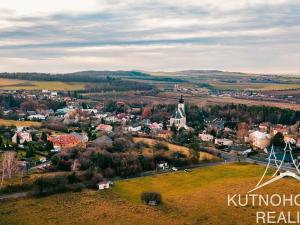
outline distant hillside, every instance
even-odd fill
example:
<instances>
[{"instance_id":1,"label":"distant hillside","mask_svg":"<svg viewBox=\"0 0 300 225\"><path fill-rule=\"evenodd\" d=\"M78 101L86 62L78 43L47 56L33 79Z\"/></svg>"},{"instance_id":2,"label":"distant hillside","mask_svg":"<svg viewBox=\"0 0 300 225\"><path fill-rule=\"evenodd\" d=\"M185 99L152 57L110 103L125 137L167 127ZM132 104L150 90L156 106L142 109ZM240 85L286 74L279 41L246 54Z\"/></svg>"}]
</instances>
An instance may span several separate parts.
<instances>
[{"instance_id":1,"label":"distant hillside","mask_svg":"<svg viewBox=\"0 0 300 225\"><path fill-rule=\"evenodd\" d=\"M157 72L146 72L149 74L160 77L165 76L174 77L192 82L197 83L216 81L224 82L229 83L243 83L247 82L252 83L258 83L293 84L300 84L300 76L291 75L291 76L286 75L270 74L257 74L253 73L233 72L224 71L216 70L185 70L183 71L165 72L161 71Z\"/></svg>"},{"instance_id":2,"label":"distant hillside","mask_svg":"<svg viewBox=\"0 0 300 225\"><path fill-rule=\"evenodd\" d=\"M110 82L114 80L128 79L137 81L140 80L146 80L166 82L186 82L182 79L163 76L159 77L148 74L143 72L135 71L82 71L78 72L61 74L39 73L32 72L8 73L0 73L0 78L11 79L25 80L36 81L52 81L75 82Z\"/></svg>"}]
</instances>

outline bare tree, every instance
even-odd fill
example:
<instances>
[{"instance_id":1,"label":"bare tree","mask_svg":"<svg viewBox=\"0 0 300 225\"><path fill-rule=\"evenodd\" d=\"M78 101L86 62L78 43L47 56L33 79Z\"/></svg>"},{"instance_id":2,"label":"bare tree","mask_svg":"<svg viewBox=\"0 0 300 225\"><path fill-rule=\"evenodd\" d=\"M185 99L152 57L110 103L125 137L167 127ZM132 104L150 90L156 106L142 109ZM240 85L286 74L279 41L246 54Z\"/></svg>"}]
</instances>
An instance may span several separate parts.
<instances>
[{"instance_id":1,"label":"bare tree","mask_svg":"<svg viewBox=\"0 0 300 225\"><path fill-rule=\"evenodd\" d=\"M2 174L1 183L0 187L2 187L5 176L6 177L10 180L11 183L14 174L17 168L16 157L16 152L12 151L7 151L3 153L2 170Z\"/></svg>"}]
</instances>

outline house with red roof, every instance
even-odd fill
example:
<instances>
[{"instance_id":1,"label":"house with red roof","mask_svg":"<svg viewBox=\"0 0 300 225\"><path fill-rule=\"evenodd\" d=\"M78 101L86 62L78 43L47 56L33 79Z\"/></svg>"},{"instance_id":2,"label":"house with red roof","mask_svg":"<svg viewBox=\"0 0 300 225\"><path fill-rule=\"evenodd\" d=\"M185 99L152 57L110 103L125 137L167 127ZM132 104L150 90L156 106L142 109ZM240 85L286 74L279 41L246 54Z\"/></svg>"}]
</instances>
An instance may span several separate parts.
<instances>
[{"instance_id":1,"label":"house with red roof","mask_svg":"<svg viewBox=\"0 0 300 225\"><path fill-rule=\"evenodd\" d=\"M96 130L106 132L110 133L108 132L112 132L113 128L112 126L105 124L99 124L96 128Z\"/></svg>"},{"instance_id":2,"label":"house with red roof","mask_svg":"<svg viewBox=\"0 0 300 225\"><path fill-rule=\"evenodd\" d=\"M60 149L64 149L76 147L85 147L86 139L85 137L81 135L76 133L71 133L73 134L65 134L54 136L52 136L48 137L48 140L52 142L54 147L55 148Z\"/></svg>"}]
</instances>

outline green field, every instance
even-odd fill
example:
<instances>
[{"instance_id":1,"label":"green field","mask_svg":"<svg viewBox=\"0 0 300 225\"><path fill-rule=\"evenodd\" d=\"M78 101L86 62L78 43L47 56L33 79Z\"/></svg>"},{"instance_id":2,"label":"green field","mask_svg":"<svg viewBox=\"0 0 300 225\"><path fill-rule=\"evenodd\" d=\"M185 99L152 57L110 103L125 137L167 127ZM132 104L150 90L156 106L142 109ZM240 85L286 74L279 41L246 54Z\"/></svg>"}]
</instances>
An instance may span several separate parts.
<instances>
[{"instance_id":1,"label":"green field","mask_svg":"<svg viewBox=\"0 0 300 225\"><path fill-rule=\"evenodd\" d=\"M24 80L4 79L0 78L0 90L22 90L20 89L27 90L40 90L44 89L53 90L77 90L84 89L86 83L73 82L69 82L49 81L28 81Z\"/></svg>"},{"instance_id":2,"label":"green field","mask_svg":"<svg viewBox=\"0 0 300 225\"><path fill-rule=\"evenodd\" d=\"M126 224L130 225L139 224L182 224L225 224L255 224L255 214L258 209L251 207L236 208L227 206L227 194L244 194L255 186L264 169L260 166L245 164L228 164L212 167L194 169L191 173L179 172L120 181L111 189L101 192L89 190L77 193L70 193L58 194L42 198L30 198L0 203L0 225L29 224L62 224L83 224L87 225L98 224ZM297 194L299 189L297 181L289 179L284 179L266 188L260 190L259 193ZM156 207L147 206L141 203L140 198L141 191L160 191L162 193L164 205ZM285 210L294 211L298 209L286 207ZM271 210L279 211L278 207ZM267 210L265 207L258 210Z\"/></svg>"}]
</instances>

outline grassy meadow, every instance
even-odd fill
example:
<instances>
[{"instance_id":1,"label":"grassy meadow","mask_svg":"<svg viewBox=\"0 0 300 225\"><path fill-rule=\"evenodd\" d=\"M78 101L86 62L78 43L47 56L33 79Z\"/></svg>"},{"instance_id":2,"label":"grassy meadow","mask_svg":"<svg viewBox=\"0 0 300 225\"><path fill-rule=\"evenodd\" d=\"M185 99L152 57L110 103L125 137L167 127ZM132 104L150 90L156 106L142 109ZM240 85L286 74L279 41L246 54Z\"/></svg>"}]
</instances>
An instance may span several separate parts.
<instances>
[{"instance_id":1,"label":"grassy meadow","mask_svg":"<svg viewBox=\"0 0 300 225\"><path fill-rule=\"evenodd\" d=\"M27 90L39 90L43 89L54 90L65 90L67 91L84 89L84 88L86 84L85 83L75 82L69 82L49 81L30 81L24 80L8 79L4 79L0 78L0 90L22 90L20 89Z\"/></svg>"},{"instance_id":2,"label":"grassy meadow","mask_svg":"<svg viewBox=\"0 0 300 225\"><path fill-rule=\"evenodd\" d=\"M235 225L255 224L255 212L268 209L247 206L242 208L238 207L227 207L227 194L244 194L254 187L263 172L264 167L248 164L226 164L218 166L195 169L191 172L179 172L119 181L115 185L112 189L99 192L90 190L86 190L76 193L64 193L41 198L29 198L9 201L0 203L0 225L12 225L19 224L28 225L32 224L37 225L41 224L50 225L83 224L87 225L106 224L120 224L124 225L143 224L182 224L213 224ZM299 189L298 182L291 179L284 179L258 191L260 193L297 194ZM164 204L156 207L144 205L140 200L140 194L144 191L156 191L161 192ZM286 207L284 210L293 212L298 209ZM280 208L271 209L277 212Z\"/></svg>"}]
</instances>

